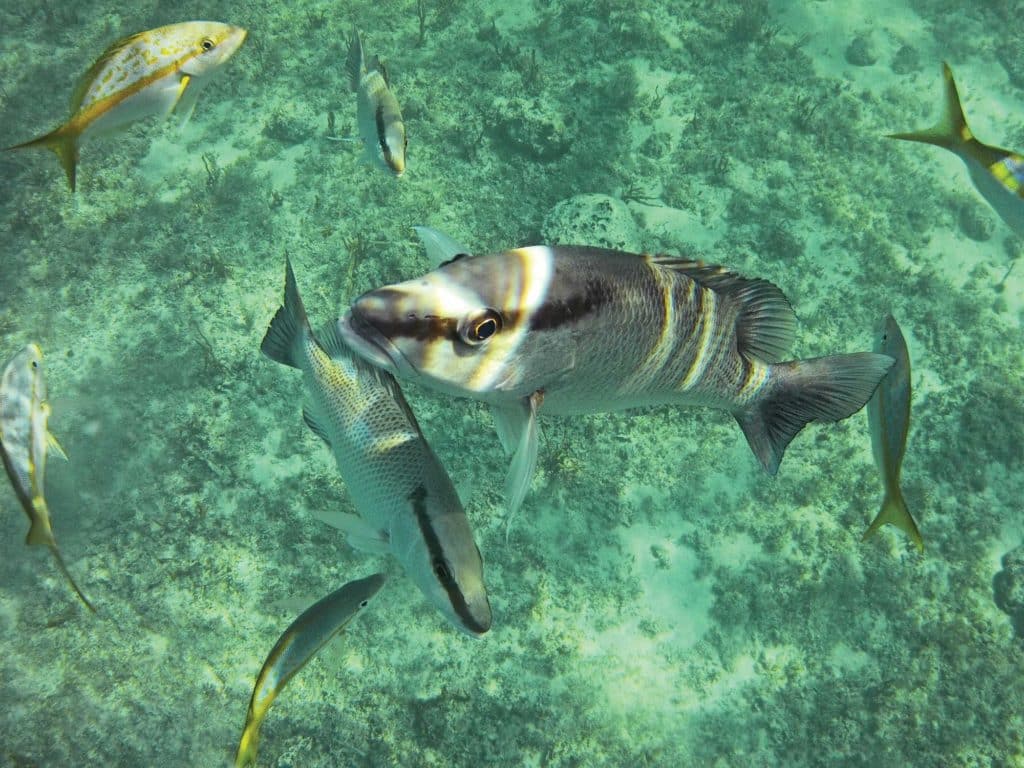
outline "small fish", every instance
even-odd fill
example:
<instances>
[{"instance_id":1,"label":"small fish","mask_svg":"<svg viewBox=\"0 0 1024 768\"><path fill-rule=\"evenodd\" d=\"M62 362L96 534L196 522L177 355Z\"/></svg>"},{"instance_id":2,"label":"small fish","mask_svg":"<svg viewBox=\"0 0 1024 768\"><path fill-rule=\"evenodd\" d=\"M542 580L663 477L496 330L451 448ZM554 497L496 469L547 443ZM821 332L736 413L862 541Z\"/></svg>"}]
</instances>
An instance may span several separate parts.
<instances>
[{"instance_id":1,"label":"small fish","mask_svg":"<svg viewBox=\"0 0 1024 768\"><path fill-rule=\"evenodd\" d=\"M881 509L863 536L861 541L865 541L886 524L895 525L906 533L920 550L924 549L923 539L916 524L905 503L900 486L900 476L909 426L911 401L910 360L905 340L898 324L889 314L885 319L875 347L875 351L892 357L896 362L880 383L867 406L867 411L875 461L882 478L885 494Z\"/></svg>"},{"instance_id":2,"label":"small fish","mask_svg":"<svg viewBox=\"0 0 1024 768\"><path fill-rule=\"evenodd\" d=\"M391 551L431 603L457 628L474 636L489 631L492 615L483 578L482 560L465 513L451 480L425 439L394 378L357 360L343 344L333 322L315 338L309 324L291 266L287 261L284 305L277 311L260 348L270 359L303 370L307 400L302 414L307 425L330 446L358 514L336 516L338 526L347 531L349 543L358 548L378 552Z\"/></svg>"},{"instance_id":3,"label":"small fish","mask_svg":"<svg viewBox=\"0 0 1024 768\"><path fill-rule=\"evenodd\" d=\"M17 497L30 522L30 529L26 541L27 545L44 545L49 547L61 571L83 604L93 612L94 607L79 588L66 567L53 534L49 510L45 497L45 473L47 456L50 449L66 460L66 454L48 430L50 410L42 365L42 352L36 344L30 344L20 351L7 365L0 380L0 455Z\"/></svg>"},{"instance_id":4,"label":"small fish","mask_svg":"<svg viewBox=\"0 0 1024 768\"><path fill-rule=\"evenodd\" d=\"M260 727L276 697L289 681L328 643L343 630L380 590L385 582L384 574L374 575L350 582L305 610L282 634L270 652L258 676L249 705L245 724L235 759L235 768L256 765Z\"/></svg>"},{"instance_id":5,"label":"small fish","mask_svg":"<svg viewBox=\"0 0 1024 768\"><path fill-rule=\"evenodd\" d=\"M176 111L184 124L190 116L200 92L212 77L243 43L248 32L244 29L217 22L192 21L169 25L130 36L112 44L83 76L71 99L71 116L64 124L44 136L7 149L46 148L56 153L65 171L71 191L76 189L76 172L80 145L86 137L110 132L147 117L166 116Z\"/></svg>"},{"instance_id":6,"label":"small fish","mask_svg":"<svg viewBox=\"0 0 1024 768\"><path fill-rule=\"evenodd\" d=\"M788 443L809 421L838 421L861 409L893 361L886 355L864 353L782 362L794 337L796 317L781 290L765 280L744 278L721 267L673 257L640 255L590 247L534 246L485 255L468 255L459 252L449 261L423 277L373 290L357 298L340 323L347 345L375 366L445 392L490 402L503 445L514 454L506 488L511 513L522 503L537 461L537 411L561 415L603 412L657 404L702 405L728 410L736 418L763 469L775 475ZM445 240L431 236L427 241L434 251Z\"/></svg>"},{"instance_id":7,"label":"small fish","mask_svg":"<svg viewBox=\"0 0 1024 768\"><path fill-rule=\"evenodd\" d=\"M391 171L397 176L401 176L406 168L407 137L399 105L390 88L388 74L382 62L375 55L366 62L358 30L353 30L347 63L351 89L357 94L357 120L366 158L380 167Z\"/></svg>"},{"instance_id":8,"label":"small fish","mask_svg":"<svg viewBox=\"0 0 1024 768\"><path fill-rule=\"evenodd\" d=\"M932 128L916 132L892 134L889 138L933 144L953 152L965 163L976 189L1014 232L1024 238L1024 156L1012 151L987 145L975 138L967 123L950 66L944 62L943 69L945 92L945 113L941 121Z\"/></svg>"}]
</instances>

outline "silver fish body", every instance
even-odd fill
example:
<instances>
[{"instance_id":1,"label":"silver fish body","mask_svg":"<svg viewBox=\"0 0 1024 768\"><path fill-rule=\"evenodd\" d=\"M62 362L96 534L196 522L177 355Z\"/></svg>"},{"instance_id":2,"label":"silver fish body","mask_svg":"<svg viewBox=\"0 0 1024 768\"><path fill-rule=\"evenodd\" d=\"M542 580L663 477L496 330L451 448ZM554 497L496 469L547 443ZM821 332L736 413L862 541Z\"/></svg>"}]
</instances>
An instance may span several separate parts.
<instances>
[{"instance_id":1,"label":"silver fish body","mask_svg":"<svg viewBox=\"0 0 1024 768\"><path fill-rule=\"evenodd\" d=\"M48 454L52 446L63 457L63 451L49 433L48 426L50 411L47 388L42 365L42 352L36 344L28 344L7 364L0 379L0 456L19 502L30 521L30 528L26 541L27 545L45 545L50 549L62 573L83 604L91 610L95 610L67 569L59 550L54 536L49 508L45 496L45 477Z\"/></svg>"},{"instance_id":2,"label":"silver fish body","mask_svg":"<svg viewBox=\"0 0 1024 768\"><path fill-rule=\"evenodd\" d=\"M459 629L471 634L484 634L491 625L491 611L484 584L482 560L463 508L451 480L426 440L392 376L365 365L346 349L331 326L317 338L310 329L289 262L287 269L285 303L273 320L262 345L262 351L274 360L303 370L307 398L303 414L306 422L330 447L363 525L362 530L350 527L350 542L374 549L374 541L393 554L435 607Z\"/></svg>"},{"instance_id":3,"label":"silver fish body","mask_svg":"<svg viewBox=\"0 0 1024 768\"><path fill-rule=\"evenodd\" d=\"M354 30L348 56L347 65L351 88L357 95L357 122L366 157L377 166L390 171L400 177L406 169L407 136L404 123L398 102L390 88L386 69L377 57L365 58L358 30Z\"/></svg>"},{"instance_id":4,"label":"silver fish body","mask_svg":"<svg viewBox=\"0 0 1024 768\"><path fill-rule=\"evenodd\" d=\"M892 357L896 362L884 377L867 405L867 411L874 458L882 479L885 496L880 510L862 538L866 540L887 523L897 526L906 533L921 551L924 546L922 536L904 500L900 484L900 476L909 428L911 408L911 366L907 345L899 325L891 314L884 319L874 350Z\"/></svg>"},{"instance_id":5,"label":"silver fish body","mask_svg":"<svg viewBox=\"0 0 1024 768\"><path fill-rule=\"evenodd\" d=\"M676 258L644 256L595 248L534 246L487 255L458 257L422 277L368 292L356 300L341 322L347 344L371 363L443 391L483 400L495 406L499 432L515 456L508 489L517 507L536 459L519 453L536 451L535 411L565 415L609 411L656 404L706 405L727 410L735 416L763 467L774 474L790 440L809 421L835 421L860 410L893 360L887 356L867 353L782 362L794 336L795 316L783 293L768 281L744 278L719 267Z\"/></svg>"}]
</instances>

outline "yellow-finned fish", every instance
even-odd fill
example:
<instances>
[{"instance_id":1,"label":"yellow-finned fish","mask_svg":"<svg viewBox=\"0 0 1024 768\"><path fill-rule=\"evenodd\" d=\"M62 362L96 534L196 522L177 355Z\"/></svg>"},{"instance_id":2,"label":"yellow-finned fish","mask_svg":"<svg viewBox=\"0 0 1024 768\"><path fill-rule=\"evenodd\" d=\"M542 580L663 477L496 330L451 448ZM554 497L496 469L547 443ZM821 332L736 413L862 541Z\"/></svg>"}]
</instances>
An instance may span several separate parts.
<instances>
[{"instance_id":1,"label":"yellow-finned fish","mask_svg":"<svg viewBox=\"0 0 1024 768\"><path fill-rule=\"evenodd\" d=\"M75 190L79 147L85 137L110 132L146 117L168 115L175 111L184 123L190 117L200 92L210 79L244 42L247 30L219 22L191 21L165 26L133 35L116 42L107 49L82 78L71 99L71 116L64 124L44 136L7 149L46 148L56 153L64 168L71 190Z\"/></svg>"},{"instance_id":2,"label":"yellow-finned fish","mask_svg":"<svg viewBox=\"0 0 1024 768\"><path fill-rule=\"evenodd\" d=\"M885 494L881 509L861 539L866 540L886 524L892 524L904 531L921 551L924 547L923 540L917 525L907 507L900 486L900 476L909 426L911 401L910 362L907 346L899 325L892 315L888 315L885 319L874 350L891 357L896 361L881 382L867 405L867 411L875 461L882 478Z\"/></svg>"},{"instance_id":3,"label":"yellow-finned fish","mask_svg":"<svg viewBox=\"0 0 1024 768\"><path fill-rule=\"evenodd\" d=\"M393 554L430 602L457 628L474 637L488 632L493 618L484 582L482 558L455 487L441 463L425 439L414 416L393 378L356 358L341 342L335 322L315 336L312 332L289 259L286 263L285 297L262 342L261 351L271 359L302 370L306 395L303 414L306 424L329 445L358 515L338 514L336 525L347 532L349 544L364 550Z\"/></svg>"},{"instance_id":4,"label":"yellow-finned fish","mask_svg":"<svg viewBox=\"0 0 1024 768\"><path fill-rule=\"evenodd\" d=\"M30 522L30 529L26 541L27 545L45 545L51 550L59 568L85 606L95 612L94 607L79 588L67 569L56 543L44 491L46 462L49 448L66 460L66 455L48 430L50 407L47 401L47 390L42 367L42 352L36 344L29 344L8 363L0 379L0 455L17 497Z\"/></svg>"},{"instance_id":5,"label":"yellow-finned fish","mask_svg":"<svg viewBox=\"0 0 1024 768\"><path fill-rule=\"evenodd\" d=\"M503 444L514 454L505 489L513 512L524 498L537 460L537 412L561 415L604 412L660 404L711 406L729 411L736 419L763 469L775 475L788 444L809 421L837 422L862 408L893 361L889 356L865 352L799 360L786 359L795 331L796 317L783 292L766 280L742 277L721 267L669 256L648 256L580 246L532 246L484 255L469 255L447 238L431 236L418 232L430 246L456 248L451 260L424 276L372 290L357 298L340 323L347 345L372 364L441 391L490 403Z\"/></svg>"},{"instance_id":6,"label":"yellow-finned fish","mask_svg":"<svg viewBox=\"0 0 1024 768\"><path fill-rule=\"evenodd\" d=\"M236 768L256 765L260 727L274 699L297 672L331 640L342 631L379 591L385 582L384 575L378 573L349 583L319 601L303 612L282 634L269 654L258 676L248 708L247 717L235 759Z\"/></svg>"},{"instance_id":7,"label":"yellow-finned fish","mask_svg":"<svg viewBox=\"0 0 1024 768\"><path fill-rule=\"evenodd\" d=\"M365 59L358 30L353 30L347 63L351 89L357 94L357 120L366 158L377 166L391 171L397 176L401 176L406 168L407 137L399 105L391 90L386 68L377 56Z\"/></svg>"},{"instance_id":8,"label":"yellow-finned fish","mask_svg":"<svg viewBox=\"0 0 1024 768\"><path fill-rule=\"evenodd\" d=\"M945 99L945 112L940 122L932 128L916 132L892 134L889 138L932 144L951 151L963 160L977 190L1015 233L1024 238L1024 156L1015 152L981 143L973 134L966 121L951 68L944 61L943 68Z\"/></svg>"}]
</instances>

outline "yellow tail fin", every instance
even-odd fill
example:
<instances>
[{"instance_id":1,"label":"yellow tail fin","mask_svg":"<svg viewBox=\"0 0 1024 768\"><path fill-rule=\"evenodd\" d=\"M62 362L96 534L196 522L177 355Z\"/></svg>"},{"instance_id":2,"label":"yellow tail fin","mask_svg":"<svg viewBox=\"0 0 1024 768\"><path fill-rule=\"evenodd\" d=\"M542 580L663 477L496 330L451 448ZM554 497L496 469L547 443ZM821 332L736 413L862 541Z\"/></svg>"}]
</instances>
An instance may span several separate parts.
<instances>
[{"instance_id":1,"label":"yellow tail fin","mask_svg":"<svg viewBox=\"0 0 1024 768\"><path fill-rule=\"evenodd\" d=\"M944 61L943 66L945 102L943 118L932 128L914 132L890 134L888 138L927 143L948 149L952 149L973 140L973 135L969 128L963 111L951 68Z\"/></svg>"},{"instance_id":2,"label":"yellow tail fin","mask_svg":"<svg viewBox=\"0 0 1024 768\"><path fill-rule=\"evenodd\" d=\"M69 130L64 125L50 133L33 140L7 148L7 150L13 150L39 148L49 149L55 153L60 161L65 171L71 191L74 192L76 187L76 172L79 155L77 140L77 134Z\"/></svg>"},{"instance_id":3,"label":"yellow tail fin","mask_svg":"<svg viewBox=\"0 0 1024 768\"><path fill-rule=\"evenodd\" d=\"M924 547L923 539L917 526L905 503L899 488L887 493L880 510L862 537L862 541L866 541L878 531L884 524L892 524L905 532L915 544L919 551L923 551Z\"/></svg>"}]
</instances>

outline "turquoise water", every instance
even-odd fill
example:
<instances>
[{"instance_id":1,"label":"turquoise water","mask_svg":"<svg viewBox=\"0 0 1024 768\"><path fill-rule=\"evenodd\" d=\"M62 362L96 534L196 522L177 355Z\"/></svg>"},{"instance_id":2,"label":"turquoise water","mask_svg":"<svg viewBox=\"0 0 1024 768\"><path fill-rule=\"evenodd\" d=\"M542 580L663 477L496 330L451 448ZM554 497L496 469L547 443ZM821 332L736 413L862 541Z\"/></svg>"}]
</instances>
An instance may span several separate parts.
<instances>
[{"instance_id":1,"label":"turquoise water","mask_svg":"<svg viewBox=\"0 0 1024 768\"><path fill-rule=\"evenodd\" d=\"M43 550L23 546L26 522L13 494L0 489L0 766L221 766L233 759L255 676L276 638L304 607L347 581L383 569L391 578L374 604L285 688L263 724L260 766L1024 766L1023 645L1005 608L1021 610L1024 568L1002 570L1001 556L1024 543L1021 425L1024 288L1023 244L983 201L953 154L881 137L931 125L942 113L941 60L951 62L971 126L983 141L1024 151L1024 76L1018 58L1021 4L761 2L707 4L606 0L425 2L422 33L416 3L337 3L89 4L0 7L0 146L23 142L60 124L76 80L118 36L189 18L215 18L249 28L249 40L204 93L187 127L149 121L85 143L74 196L50 152L0 153L0 359L34 340L45 350L52 426L71 460L50 462L46 489L64 559L100 612L84 612ZM408 385L405 394L462 495L484 559L495 626L479 641L454 631L389 559L354 551L317 513L352 507L329 453L302 423L300 377L259 355L259 342L280 300L284 255L291 255L314 325L338 315L358 293L431 268L410 228L424 223L482 252L536 242L581 242L699 257L778 284L800 316L795 357L870 349L881 317L892 310L908 336L915 401L902 487L926 539L922 555L894 528L859 542L883 496L863 412L835 425L812 425L793 441L776 479L762 473L728 413L670 408L542 421L541 463L531 492L505 540L504 456L484 407ZM351 26L359 25L367 51L386 57L409 132L409 169L400 180L361 162L357 146L325 137L356 135L355 104L343 69Z\"/></svg>"}]
</instances>

